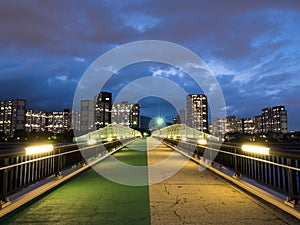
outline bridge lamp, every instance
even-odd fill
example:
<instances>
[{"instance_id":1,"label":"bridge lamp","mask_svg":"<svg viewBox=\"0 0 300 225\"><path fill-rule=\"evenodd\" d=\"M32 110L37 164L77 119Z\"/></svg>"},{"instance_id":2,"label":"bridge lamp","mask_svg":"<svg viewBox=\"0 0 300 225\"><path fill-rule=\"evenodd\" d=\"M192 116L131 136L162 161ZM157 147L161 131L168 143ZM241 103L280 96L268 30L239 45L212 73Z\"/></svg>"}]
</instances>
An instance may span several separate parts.
<instances>
[{"instance_id":1,"label":"bridge lamp","mask_svg":"<svg viewBox=\"0 0 300 225\"><path fill-rule=\"evenodd\" d=\"M242 150L246 152L260 154L265 155L269 155L270 148L261 146L249 145L242 145Z\"/></svg>"},{"instance_id":2,"label":"bridge lamp","mask_svg":"<svg viewBox=\"0 0 300 225\"><path fill-rule=\"evenodd\" d=\"M207 140L205 139L200 139L196 142L200 145L207 145Z\"/></svg>"},{"instance_id":3,"label":"bridge lamp","mask_svg":"<svg viewBox=\"0 0 300 225\"><path fill-rule=\"evenodd\" d=\"M110 136L108 137L107 138L108 143L109 142L113 140L114 139Z\"/></svg>"},{"instance_id":4,"label":"bridge lamp","mask_svg":"<svg viewBox=\"0 0 300 225\"><path fill-rule=\"evenodd\" d=\"M53 151L54 148L53 145L42 145L40 146L35 146L27 147L25 148L26 154L27 155L31 155L45 153Z\"/></svg>"},{"instance_id":5,"label":"bridge lamp","mask_svg":"<svg viewBox=\"0 0 300 225\"><path fill-rule=\"evenodd\" d=\"M96 140L94 139L89 139L87 142L88 145L95 145L96 144Z\"/></svg>"}]
</instances>

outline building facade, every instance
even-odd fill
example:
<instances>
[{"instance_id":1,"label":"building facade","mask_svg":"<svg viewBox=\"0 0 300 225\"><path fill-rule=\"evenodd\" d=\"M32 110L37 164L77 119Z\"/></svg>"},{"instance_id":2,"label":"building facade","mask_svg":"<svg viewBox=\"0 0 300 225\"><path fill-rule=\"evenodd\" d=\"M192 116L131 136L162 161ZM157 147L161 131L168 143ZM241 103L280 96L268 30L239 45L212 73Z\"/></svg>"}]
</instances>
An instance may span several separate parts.
<instances>
[{"instance_id":1,"label":"building facade","mask_svg":"<svg viewBox=\"0 0 300 225\"><path fill-rule=\"evenodd\" d=\"M130 126L130 115L133 104L130 104L126 101L124 101L119 104L114 104L112 105L111 116L111 123L113 124L117 124L128 127Z\"/></svg>"},{"instance_id":2,"label":"building facade","mask_svg":"<svg viewBox=\"0 0 300 225\"><path fill-rule=\"evenodd\" d=\"M62 133L62 132L70 129L71 125L71 114L69 109L64 109L64 111L59 111L49 112L47 113L46 122L46 128L45 130L55 133Z\"/></svg>"},{"instance_id":3,"label":"building facade","mask_svg":"<svg viewBox=\"0 0 300 225\"><path fill-rule=\"evenodd\" d=\"M186 124L186 113L185 109L181 109L183 108L179 109L179 113L180 123L182 124Z\"/></svg>"},{"instance_id":4,"label":"building facade","mask_svg":"<svg viewBox=\"0 0 300 225\"><path fill-rule=\"evenodd\" d=\"M237 118L234 116L229 116L223 119L218 119L214 118L212 126L212 135L218 135L223 133L221 132L228 133L234 133L255 134L259 134L271 132L278 133L288 133L288 127L287 112L284 106L276 106L262 109L262 114L254 117L244 118Z\"/></svg>"},{"instance_id":5,"label":"building facade","mask_svg":"<svg viewBox=\"0 0 300 225\"><path fill-rule=\"evenodd\" d=\"M244 118L242 119L243 123L243 133L246 134L254 134L255 125L254 118Z\"/></svg>"},{"instance_id":6,"label":"building facade","mask_svg":"<svg viewBox=\"0 0 300 225\"><path fill-rule=\"evenodd\" d=\"M112 106L112 94L108 92L100 92L99 94L95 96L94 100L95 104L95 114L94 112L95 118L95 128L97 129L102 128L112 123L111 118L112 118L111 114Z\"/></svg>"},{"instance_id":7,"label":"building facade","mask_svg":"<svg viewBox=\"0 0 300 225\"><path fill-rule=\"evenodd\" d=\"M25 128L26 126L26 131L29 132L45 131L46 128L47 114L46 112L35 110L27 110L26 113L26 123Z\"/></svg>"},{"instance_id":8,"label":"building facade","mask_svg":"<svg viewBox=\"0 0 300 225\"><path fill-rule=\"evenodd\" d=\"M26 113L26 122L25 127L27 132L49 131L55 133L61 133L66 130L69 130L71 126L71 114L69 109L64 109L64 111L45 112L36 110L27 110Z\"/></svg>"},{"instance_id":9,"label":"building facade","mask_svg":"<svg viewBox=\"0 0 300 225\"><path fill-rule=\"evenodd\" d=\"M287 112L285 108L285 106L273 106L275 107L270 107L262 109L261 124L263 133L274 132L283 133L287 133L288 131L288 127Z\"/></svg>"},{"instance_id":10,"label":"building facade","mask_svg":"<svg viewBox=\"0 0 300 225\"><path fill-rule=\"evenodd\" d=\"M219 136L223 136L226 132L226 118L213 118L212 128L211 130L211 134L212 134L219 137Z\"/></svg>"},{"instance_id":11,"label":"building facade","mask_svg":"<svg viewBox=\"0 0 300 225\"><path fill-rule=\"evenodd\" d=\"M73 110L71 116L71 129L72 129L77 132L80 131L80 112Z\"/></svg>"},{"instance_id":12,"label":"building facade","mask_svg":"<svg viewBox=\"0 0 300 225\"><path fill-rule=\"evenodd\" d=\"M5 135L12 136L16 130L25 130L25 126L26 122L25 120L26 114L26 100L16 99L14 100L4 101L0 102L0 132L3 132Z\"/></svg>"},{"instance_id":13,"label":"building facade","mask_svg":"<svg viewBox=\"0 0 300 225\"><path fill-rule=\"evenodd\" d=\"M134 129L136 129L140 128L140 105L138 104L133 104L133 106L131 108L129 119L130 126L129 124L129 126Z\"/></svg>"},{"instance_id":14,"label":"building facade","mask_svg":"<svg viewBox=\"0 0 300 225\"><path fill-rule=\"evenodd\" d=\"M225 133L236 133L234 132L242 133L243 131L243 123L242 119L238 118L235 117L237 116L232 115L231 116L227 116L226 118L226 122Z\"/></svg>"},{"instance_id":15,"label":"building facade","mask_svg":"<svg viewBox=\"0 0 300 225\"><path fill-rule=\"evenodd\" d=\"M83 100L81 101L80 116L80 132L84 132L83 133L87 132L94 131L95 127L95 108L94 101L90 100Z\"/></svg>"},{"instance_id":16,"label":"building facade","mask_svg":"<svg viewBox=\"0 0 300 225\"><path fill-rule=\"evenodd\" d=\"M112 124L117 124L128 127L135 128L139 128L140 126L140 108L138 104L130 104L126 101L124 101L119 104L114 104L112 105L111 116L112 116L111 120Z\"/></svg>"},{"instance_id":17,"label":"building facade","mask_svg":"<svg viewBox=\"0 0 300 225\"><path fill-rule=\"evenodd\" d=\"M186 121L188 126L196 129L203 132L208 133L208 116L207 103L207 99L206 95L202 94L189 94L187 97L187 116Z\"/></svg>"}]
</instances>

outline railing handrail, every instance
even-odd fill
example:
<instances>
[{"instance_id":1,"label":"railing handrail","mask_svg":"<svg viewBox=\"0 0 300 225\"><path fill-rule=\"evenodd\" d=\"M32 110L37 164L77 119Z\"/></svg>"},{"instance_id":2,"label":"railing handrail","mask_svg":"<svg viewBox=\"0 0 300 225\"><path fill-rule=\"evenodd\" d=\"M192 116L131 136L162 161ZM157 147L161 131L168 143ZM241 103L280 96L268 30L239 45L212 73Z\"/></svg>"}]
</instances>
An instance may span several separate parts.
<instances>
[{"instance_id":1,"label":"railing handrail","mask_svg":"<svg viewBox=\"0 0 300 225\"><path fill-rule=\"evenodd\" d=\"M290 148L284 148L276 147L273 145L269 145L264 143L247 142L247 144L258 145L262 144L263 145L270 148L270 156L275 156L293 159L298 160L300 160L300 148L299 150ZM208 143L208 145L210 144L214 144L219 145L223 147L236 148L241 149L241 145L243 144L237 143L223 142L219 142L212 140L211 142L211 139ZM176 141L178 141L190 144L194 144L188 141L192 141L196 143L197 141L197 139L191 138L187 138L187 142L180 139Z\"/></svg>"},{"instance_id":2,"label":"railing handrail","mask_svg":"<svg viewBox=\"0 0 300 225\"><path fill-rule=\"evenodd\" d=\"M41 161L45 159L53 158L58 157L64 155L70 154L75 152L82 151L92 148L97 147L103 146L107 143L99 143L101 144L96 144L92 146L86 146L88 147L80 148L76 149L65 152L52 154L53 155L43 156L35 159L27 160L26 161L15 164L8 165L6 166L0 167L0 171L3 170L10 169L14 167L16 167L22 165L28 164L34 162ZM76 144L67 144L69 145L65 145L55 146L56 150L58 148L64 148L72 146L79 146ZM115 141L108 142L111 143L117 142ZM5 158L7 158L10 156L6 156L5 154ZM12 156L16 156L14 155L9 155Z\"/></svg>"},{"instance_id":3,"label":"railing handrail","mask_svg":"<svg viewBox=\"0 0 300 225\"><path fill-rule=\"evenodd\" d=\"M273 165L279 166L280 167L297 171L300 171L300 168L290 166L274 162L264 159L257 158L252 156L249 156L237 153L230 152L218 149L216 149L205 146L194 145L190 143L186 142L184 143L187 144L191 145L195 147L200 146L198 147L203 147L210 150L227 154L244 158L251 159L253 160L262 162L267 163ZM271 156L272 158L272 155L268 155L269 157ZM228 148L228 145L227 146Z\"/></svg>"},{"instance_id":4,"label":"railing handrail","mask_svg":"<svg viewBox=\"0 0 300 225\"><path fill-rule=\"evenodd\" d=\"M23 146L25 147L20 148L8 149L4 149L0 150L0 158L3 158L14 157L19 155L23 155L25 152L26 145ZM75 146L82 143L71 142L73 143L67 142L69 143L58 143L53 145L54 149L61 147L66 147ZM32 143L33 145L38 144L48 144L50 143L45 143L41 142L39 143Z\"/></svg>"}]
</instances>

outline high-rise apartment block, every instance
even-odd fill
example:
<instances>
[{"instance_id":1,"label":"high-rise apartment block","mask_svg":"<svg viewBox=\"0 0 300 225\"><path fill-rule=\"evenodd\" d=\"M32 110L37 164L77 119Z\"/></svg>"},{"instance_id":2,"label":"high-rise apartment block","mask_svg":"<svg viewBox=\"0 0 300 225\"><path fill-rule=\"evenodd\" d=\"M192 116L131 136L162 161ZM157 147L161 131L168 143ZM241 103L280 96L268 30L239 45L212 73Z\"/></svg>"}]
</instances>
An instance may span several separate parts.
<instances>
[{"instance_id":1,"label":"high-rise apartment block","mask_svg":"<svg viewBox=\"0 0 300 225\"><path fill-rule=\"evenodd\" d=\"M111 116L111 120L112 124L118 124L120 125L129 127L130 125L130 114L133 104L130 104L126 101L124 101L119 104L114 104L112 105Z\"/></svg>"},{"instance_id":2,"label":"high-rise apartment block","mask_svg":"<svg viewBox=\"0 0 300 225\"><path fill-rule=\"evenodd\" d=\"M64 109L64 111L45 112L36 110L27 110L26 113L26 122L25 127L27 132L48 131L55 133L60 133L66 130L69 130L71 126L71 114L69 109Z\"/></svg>"},{"instance_id":3,"label":"high-rise apartment block","mask_svg":"<svg viewBox=\"0 0 300 225\"><path fill-rule=\"evenodd\" d=\"M264 132L262 130L262 117L263 116L259 115L257 116L256 116L253 118L254 122L254 133L256 134Z\"/></svg>"},{"instance_id":4,"label":"high-rise apartment block","mask_svg":"<svg viewBox=\"0 0 300 225\"><path fill-rule=\"evenodd\" d=\"M140 105L138 104L133 104L131 108L129 119L129 120L130 125L129 126L134 129L140 128Z\"/></svg>"},{"instance_id":5,"label":"high-rise apartment block","mask_svg":"<svg viewBox=\"0 0 300 225\"><path fill-rule=\"evenodd\" d=\"M212 128L211 133L212 134L216 136L221 136L225 134L226 132L226 118L213 118Z\"/></svg>"},{"instance_id":6,"label":"high-rise apartment block","mask_svg":"<svg viewBox=\"0 0 300 225\"><path fill-rule=\"evenodd\" d=\"M94 131L95 127L95 108L94 101L90 100L83 100L81 101L80 120L80 130L81 132L85 132Z\"/></svg>"},{"instance_id":7,"label":"high-rise apartment block","mask_svg":"<svg viewBox=\"0 0 300 225\"><path fill-rule=\"evenodd\" d=\"M187 97L187 125L193 128L203 132L208 133L208 116L207 103L207 99L206 95L202 94L189 94Z\"/></svg>"},{"instance_id":8,"label":"high-rise apartment block","mask_svg":"<svg viewBox=\"0 0 300 225\"><path fill-rule=\"evenodd\" d=\"M6 135L13 136L14 132L17 130L25 130L25 124L26 104L26 100L16 99L14 100L4 101L0 102L0 132L2 132Z\"/></svg>"},{"instance_id":9,"label":"high-rise apartment block","mask_svg":"<svg viewBox=\"0 0 300 225\"><path fill-rule=\"evenodd\" d=\"M25 128L26 126L26 131L29 132L45 131L46 127L47 113L42 111L34 110L27 110L26 113L26 123Z\"/></svg>"},{"instance_id":10,"label":"high-rise apartment block","mask_svg":"<svg viewBox=\"0 0 300 225\"><path fill-rule=\"evenodd\" d=\"M229 116L226 117L225 133L227 133L232 132L230 133L239 132L243 132L243 124L242 126L243 122L242 119L238 118L237 118L233 115Z\"/></svg>"},{"instance_id":11,"label":"high-rise apartment block","mask_svg":"<svg viewBox=\"0 0 300 225\"><path fill-rule=\"evenodd\" d=\"M111 124L111 120L112 100L112 94L108 92L100 92L99 94L95 96L94 100L95 104L95 128L97 129L102 128L108 125L109 124Z\"/></svg>"},{"instance_id":12,"label":"high-rise apartment block","mask_svg":"<svg viewBox=\"0 0 300 225\"><path fill-rule=\"evenodd\" d=\"M212 134L217 135L217 134L233 133L235 132L247 134L256 134L272 132L281 133L287 133L288 131L287 111L286 111L284 106L277 106L273 107L262 109L262 114L254 117L244 118L241 119L234 116L229 116L223 119L213 118L212 130Z\"/></svg>"},{"instance_id":13,"label":"high-rise apartment block","mask_svg":"<svg viewBox=\"0 0 300 225\"><path fill-rule=\"evenodd\" d=\"M80 131L80 111L73 110L71 113L72 114L71 117L71 126L70 128L77 132Z\"/></svg>"},{"instance_id":14,"label":"high-rise apartment block","mask_svg":"<svg viewBox=\"0 0 300 225\"><path fill-rule=\"evenodd\" d=\"M140 114L140 108L138 104L130 104L126 101L124 101L119 104L113 104L111 113L112 119L111 117L112 124L118 124L124 126L135 128L139 128Z\"/></svg>"},{"instance_id":15,"label":"high-rise apartment block","mask_svg":"<svg viewBox=\"0 0 300 225\"><path fill-rule=\"evenodd\" d=\"M182 124L186 124L186 117L185 113L186 113L185 109L181 109L183 108L179 109L179 113L180 123Z\"/></svg>"},{"instance_id":16,"label":"high-rise apartment block","mask_svg":"<svg viewBox=\"0 0 300 225\"><path fill-rule=\"evenodd\" d=\"M110 124L118 124L129 127L134 128L140 128L140 106L137 104L131 104L125 101L119 104L112 104L112 93L106 92L101 92L95 96L93 101L91 100L81 100L81 106L80 115L76 116L80 119L80 127L76 121L73 121L73 126L77 124L81 133L85 133L102 128Z\"/></svg>"},{"instance_id":17,"label":"high-rise apartment block","mask_svg":"<svg viewBox=\"0 0 300 225\"><path fill-rule=\"evenodd\" d=\"M66 130L69 130L71 125L71 114L69 109L65 109L64 111L59 111L49 112L47 113L46 122L46 130L49 131L56 133L60 133Z\"/></svg>"},{"instance_id":18,"label":"high-rise apartment block","mask_svg":"<svg viewBox=\"0 0 300 225\"><path fill-rule=\"evenodd\" d=\"M221 136L227 133L233 133L238 132L242 133L243 131L243 120L238 118L237 119L234 115L232 116L228 116L224 118L213 118L212 131L211 135L212 134L217 136Z\"/></svg>"},{"instance_id":19,"label":"high-rise apartment block","mask_svg":"<svg viewBox=\"0 0 300 225\"><path fill-rule=\"evenodd\" d=\"M271 107L262 109L262 113L261 120L262 129L263 133L274 132L287 133L288 131L287 111L286 110L284 106L273 106L275 107Z\"/></svg>"}]
</instances>

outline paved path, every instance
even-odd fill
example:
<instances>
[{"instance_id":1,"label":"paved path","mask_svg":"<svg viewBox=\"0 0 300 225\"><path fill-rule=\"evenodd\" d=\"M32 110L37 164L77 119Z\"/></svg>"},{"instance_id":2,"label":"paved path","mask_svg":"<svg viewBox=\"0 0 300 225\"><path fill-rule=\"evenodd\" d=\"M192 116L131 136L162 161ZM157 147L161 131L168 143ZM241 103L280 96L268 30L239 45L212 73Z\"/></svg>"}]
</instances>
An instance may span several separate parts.
<instances>
[{"instance_id":1,"label":"paved path","mask_svg":"<svg viewBox=\"0 0 300 225\"><path fill-rule=\"evenodd\" d=\"M149 187L151 214L151 224L167 224L165 223L174 225L179 224L253 224L257 225L266 224L300 224L299 220L289 215L275 207L259 200L243 192L208 170L199 171L199 165L189 160L183 169L179 171L176 175L162 182ZM164 145L159 145L156 149L148 152L148 164L156 164L166 158L172 151ZM167 167L161 167L161 173L166 173ZM151 169L148 177L151 177Z\"/></svg>"},{"instance_id":2,"label":"paved path","mask_svg":"<svg viewBox=\"0 0 300 225\"><path fill-rule=\"evenodd\" d=\"M139 186L128 186L115 183L106 179L91 169L85 171L49 193L0 220L0 224L123 224L252 224L273 224L300 224L298 220L282 211L243 192L207 170L200 172L197 164L186 160L183 156L150 138L147 143L143 140L139 140L128 146L121 151L115 154L116 158L125 163L136 166L148 165L150 169L148 171L141 168L140 179L149 180L149 183L155 182L159 179L167 179L153 185ZM102 170L115 171L117 165L106 159L98 165ZM176 175L169 178L169 173L175 170L178 165L186 165ZM135 174L125 172L129 179Z\"/></svg>"}]
</instances>

